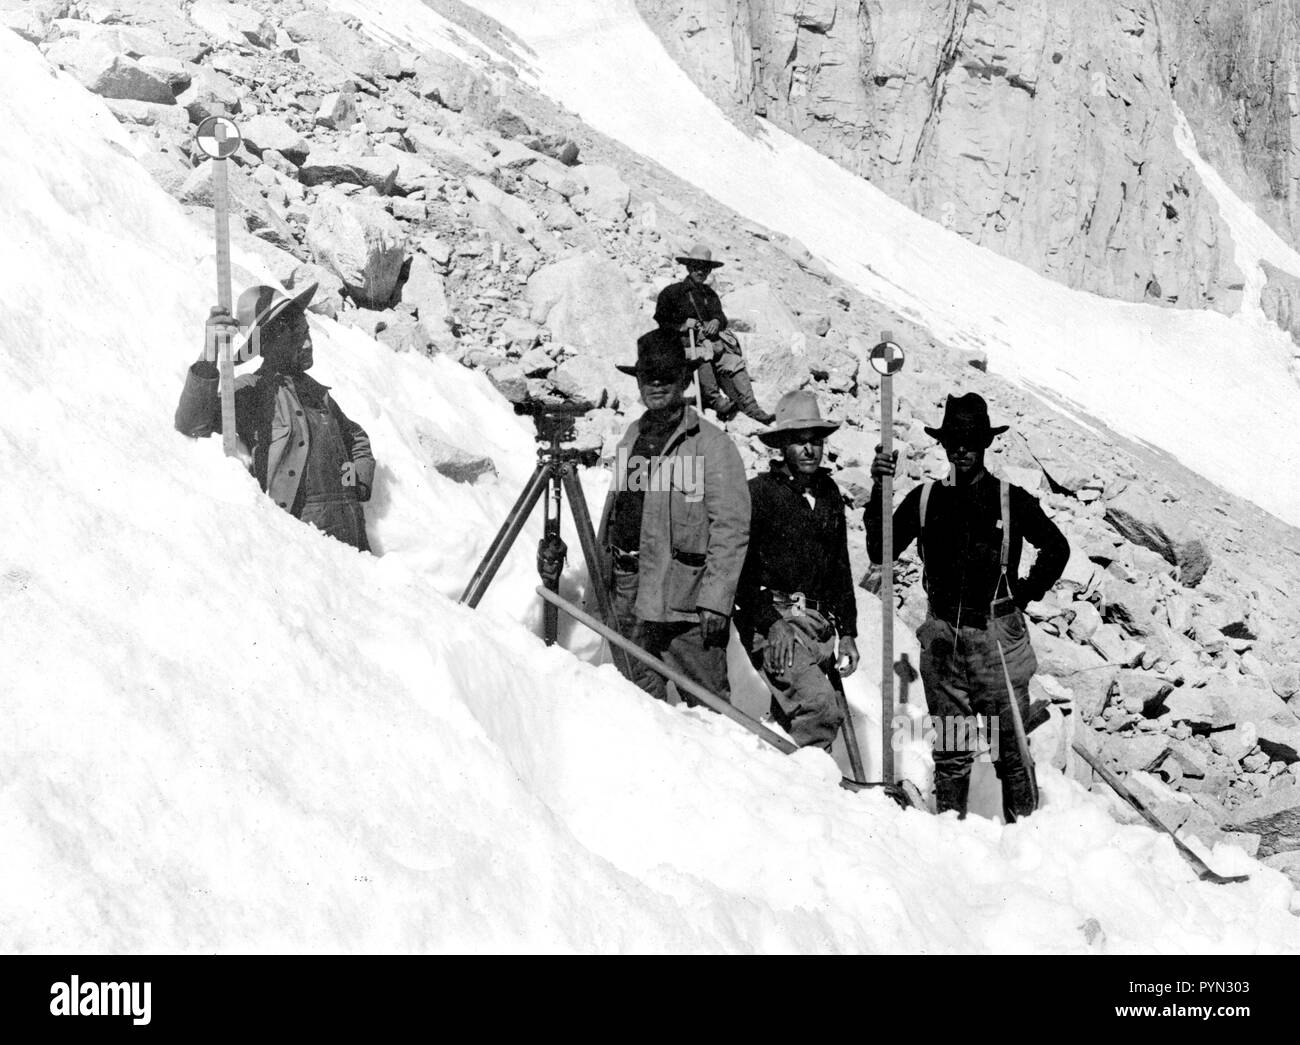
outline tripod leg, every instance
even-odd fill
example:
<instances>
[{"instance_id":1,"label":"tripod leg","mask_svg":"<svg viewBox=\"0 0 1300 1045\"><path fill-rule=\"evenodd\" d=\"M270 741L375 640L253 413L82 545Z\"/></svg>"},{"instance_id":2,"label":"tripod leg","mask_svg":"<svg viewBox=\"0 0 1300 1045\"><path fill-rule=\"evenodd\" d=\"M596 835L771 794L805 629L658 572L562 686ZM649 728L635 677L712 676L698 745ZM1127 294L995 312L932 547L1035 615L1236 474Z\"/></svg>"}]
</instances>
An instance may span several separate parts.
<instances>
[{"instance_id":1,"label":"tripod leg","mask_svg":"<svg viewBox=\"0 0 1300 1045\"><path fill-rule=\"evenodd\" d=\"M528 516L545 489L552 465L539 462L536 470L499 531L459 600L463 604L476 607L502 563L512 544L526 521Z\"/></svg>"},{"instance_id":2,"label":"tripod leg","mask_svg":"<svg viewBox=\"0 0 1300 1045\"><path fill-rule=\"evenodd\" d=\"M562 479L564 466L550 468L550 481L545 512L544 535L538 551L538 568L544 586L557 593L567 551L561 537ZM543 637L546 645L554 645L558 639L558 607L546 601L543 606Z\"/></svg>"},{"instance_id":3,"label":"tripod leg","mask_svg":"<svg viewBox=\"0 0 1300 1045\"><path fill-rule=\"evenodd\" d=\"M603 584L603 572L592 521L581 483L575 468L571 466L562 472L564 484L568 491L573 518L588 571L590 588L594 592L601 619L607 626L617 631L618 625L608 591ZM611 655L617 669L627 678L632 678L632 662L625 650L611 643Z\"/></svg>"}]
</instances>

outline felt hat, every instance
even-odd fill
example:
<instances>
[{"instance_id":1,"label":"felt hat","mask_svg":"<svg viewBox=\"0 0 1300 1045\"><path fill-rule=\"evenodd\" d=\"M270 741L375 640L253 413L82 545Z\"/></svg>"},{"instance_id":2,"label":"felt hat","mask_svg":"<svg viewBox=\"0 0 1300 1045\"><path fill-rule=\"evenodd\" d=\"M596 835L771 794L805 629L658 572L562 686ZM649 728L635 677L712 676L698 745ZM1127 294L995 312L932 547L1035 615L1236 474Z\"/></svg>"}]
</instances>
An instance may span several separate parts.
<instances>
[{"instance_id":1,"label":"felt hat","mask_svg":"<svg viewBox=\"0 0 1300 1045\"><path fill-rule=\"evenodd\" d=\"M658 328L638 337L636 362L632 365L616 364L616 368L623 373L635 376L641 373L672 370L693 370L701 364L703 359L689 359L677 333Z\"/></svg>"},{"instance_id":2,"label":"felt hat","mask_svg":"<svg viewBox=\"0 0 1300 1045\"><path fill-rule=\"evenodd\" d=\"M239 325L246 333L245 340L238 353L239 360L248 359L261 353L252 349L260 340L257 335L288 309L293 308L304 312L318 288L318 283L312 283L296 293L288 295L268 285L257 285L247 288L240 294L236 307L236 319Z\"/></svg>"},{"instance_id":3,"label":"felt hat","mask_svg":"<svg viewBox=\"0 0 1300 1045\"><path fill-rule=\"evenodd\" d=\"M993 437L1008 431L1009 425L991 426L986 402L979 394L972 392L959 397L948 395L941 425L937 428L925 427L926 433L942 443L953 437L968 437L981 440L986 446Z\"/></svg>"},{"instance_id":4,"label":"felt hat","mask_svg":"<svg viewBox=\"0 0 1300 1045\"><path fill-rule=\"evenodd\" d=\"M784 394L775 406L775 422L771 428L758 434L759 439L767 445L774 447L781 445L784 434L792 431L815 430L827 435L841 427L838 423L822 418L816 394L806 390L796 390Z\"/></svg>"},{"instance_id":5,"label":"felt hat","mask_svg":"<svg viewBox=\"0 0 1300 1045\"><path fill-rule=\"evenodd\" d=\"M720 267L725 263L713 260L711 250L700 242L691 247L690 251L686 255L678 256L674 259L679 263L688 266L704 265L711 269Z\"/></svg>"}]
</instances>

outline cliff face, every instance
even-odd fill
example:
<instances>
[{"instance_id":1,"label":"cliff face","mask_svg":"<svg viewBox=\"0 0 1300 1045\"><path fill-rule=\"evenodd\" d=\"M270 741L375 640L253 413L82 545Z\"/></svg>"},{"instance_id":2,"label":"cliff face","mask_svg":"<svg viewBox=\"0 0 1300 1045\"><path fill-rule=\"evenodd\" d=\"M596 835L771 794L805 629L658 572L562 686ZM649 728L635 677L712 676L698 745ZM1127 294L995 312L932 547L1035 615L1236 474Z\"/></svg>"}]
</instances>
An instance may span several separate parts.
<instances>
[{"instance_id":1,"label":"cliff face","mask_svg":"<svg viewBox=\"0 0 1300 1045\"><path fill-rule=\"evenodd\" d=\"M1174 143L1172 97L1162 39L1162 15L1146 0L1099 0L1067 5L1055 0L750 0L639 0L642 10L687 71L717 102L764 116L926 216L1068 285L1123 299L1235 311L1242 282L1219 211Z\"/></svg>"},{"instance_id":2,"label":"cliff face","mask_svg":"<svg viewBox=\"0 0 1300 1045\"><path fill-rule=\"evenodd\" d=\"M1239 195L1253 202L1258 212L1283 238L1295 244L1300 233L1300 2L1291 0L1159 0L1174 95L1196 133L1199 149Z\"/></svg>"}]
</instances>

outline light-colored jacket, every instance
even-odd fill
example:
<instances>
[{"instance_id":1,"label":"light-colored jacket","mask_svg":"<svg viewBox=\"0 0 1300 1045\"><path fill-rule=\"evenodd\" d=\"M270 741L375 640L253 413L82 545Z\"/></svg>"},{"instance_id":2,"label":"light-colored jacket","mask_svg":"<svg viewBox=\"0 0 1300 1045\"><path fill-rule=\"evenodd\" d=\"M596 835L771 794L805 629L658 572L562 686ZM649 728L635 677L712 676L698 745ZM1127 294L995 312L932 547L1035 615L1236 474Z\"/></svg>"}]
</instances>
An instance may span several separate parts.
<instances>
[{"instance_id":1,"label":"light-colored jacket","mask_svg":"<svg viewBox=\"0 0 1300 1045\"><path fill-rule=\"evenodd\" d=\"M736 590L748 547L750 520L750 498L743 463L730 437L689 407L648 472L639 547L639 576L636 613L641 620L660 622L695 622L701 607L730 617L733 611ZM613 484L602 513L598 542L604 556L604 584L612 584L608 530L618 483ZM616 461L625 461L631 453L641 428L640 419L632 424L620 443Z\"/></svg>"}]
</instances>

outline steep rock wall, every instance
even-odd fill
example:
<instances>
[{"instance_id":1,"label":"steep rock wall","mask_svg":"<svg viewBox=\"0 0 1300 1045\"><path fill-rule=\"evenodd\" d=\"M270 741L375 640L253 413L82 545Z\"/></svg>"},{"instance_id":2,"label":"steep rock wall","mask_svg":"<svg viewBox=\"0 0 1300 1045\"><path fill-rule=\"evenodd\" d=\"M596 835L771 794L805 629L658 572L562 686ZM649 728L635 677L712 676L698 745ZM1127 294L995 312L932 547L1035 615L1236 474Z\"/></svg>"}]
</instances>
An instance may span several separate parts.
<instances>
[{"instance_id":1,"label":"steep rock wall","mask_svg":"<svg viewBox=\"0 0 1300 1045\"><path fill-rule=\"evenodd\" d=\"M1162 51L1160 14L1145 0L1098 0L1068 5L1050 0L908 0L886 4L873 0L638 0L642 11L689 74L717 101L730 109L764 116L920 212L973 240L1071 286L1118 298L1235 311L1241 286L1225 224L1174 141L1172 97Z\"/></svg>"}]
</instances>

